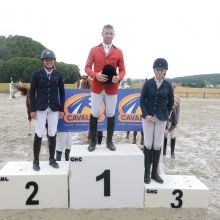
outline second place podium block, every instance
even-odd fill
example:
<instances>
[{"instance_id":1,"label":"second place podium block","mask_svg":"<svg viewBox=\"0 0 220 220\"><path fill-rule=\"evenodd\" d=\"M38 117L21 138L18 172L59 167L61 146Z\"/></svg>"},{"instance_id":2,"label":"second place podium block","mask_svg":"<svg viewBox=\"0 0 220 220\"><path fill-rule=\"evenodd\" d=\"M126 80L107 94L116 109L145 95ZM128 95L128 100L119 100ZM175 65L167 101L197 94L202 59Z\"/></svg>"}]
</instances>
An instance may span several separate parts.
<instances>
[{"instance_id":1,"label":"second place podium block","mask_svg":"<svg viewBox=\"0 0 220 220\"><path fill-rule=\"evenodd\" d=\"M51 208L68 208L68 186L69 162L59 162L60 169L55 169L50 166L48 161L40 161L40 171L34 171L32 168L32 161L9 161L0 171L0 193L1 197L0 204L0 209L28 209Z\"/></svg>"},{"instance_id":2,"label":"second place podium block","mask_svg":"<svg viewBox=\"0 0 220 220\"><path fill-rule=\"evenodd\" d=\"M94 152L89 152L87 149L88 145L80 145L72 147L70 155L70 176L69 180L70 200L70 208L120 208L125 207L144 208L144 156L141 150L136 145L130 144L121 144L117 146L116 151L111 151L103 145L98 145Z\"/></svg>"}]
</instances>

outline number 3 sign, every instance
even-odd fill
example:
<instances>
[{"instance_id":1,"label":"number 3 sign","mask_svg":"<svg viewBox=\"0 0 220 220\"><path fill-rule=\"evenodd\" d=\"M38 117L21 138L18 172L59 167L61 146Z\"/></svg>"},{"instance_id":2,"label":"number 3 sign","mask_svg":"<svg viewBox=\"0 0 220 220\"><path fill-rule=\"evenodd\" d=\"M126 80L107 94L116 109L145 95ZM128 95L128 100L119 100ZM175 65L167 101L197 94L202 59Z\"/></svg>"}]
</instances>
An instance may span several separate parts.
<instances>
[{"instance_id":1,"label":"number 3 sign","mask_svg":"<svg viewBox=\"0 0 220 220\"><path fill-rule=\"evenodd\" d=\"M208 208L208 188L198 179L194 176L190 176L186 175L187 176L177 175L167 175L163 176L164 184L159 184L152 180L151 183L145 185L145 207L156 208L160 207L169 208Z\"/></svg>"}]
</instances>

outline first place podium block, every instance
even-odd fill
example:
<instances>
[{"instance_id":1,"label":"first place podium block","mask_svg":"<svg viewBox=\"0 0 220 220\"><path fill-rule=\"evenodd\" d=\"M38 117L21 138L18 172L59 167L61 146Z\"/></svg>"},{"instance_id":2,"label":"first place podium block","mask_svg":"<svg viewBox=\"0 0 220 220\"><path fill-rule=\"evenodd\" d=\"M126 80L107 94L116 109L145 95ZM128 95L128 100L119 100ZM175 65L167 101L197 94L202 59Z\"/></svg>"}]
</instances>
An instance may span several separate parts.
<instances>
[{"instance_id":1,"label":"first place podium block","mask_svg":"<svg viewBox=\"0 0 220 220\"><path fill-rule=\"evenodd\" d=\"M88 145L81 145L73 146L71 150L70 157L70 208L121 208L126 207L143 208L144 204L144 157L142 151L134 144L122 144L115 146L117 147L116 151L111 151L103 145L97 145L96 149L92 153L87 151Z\"/></svg>"},{"instance_id":2,"label":"first place podium block","mask_svg":"<svg viewBox=\"0 0 220 220\"><path fill-rule=\"evenodd\" d=\"M194 176L184 175L165 175L161 177L164 179L164 184L159 184L152 180L150 184L145 184L145 207L154 208L162 207L165 208L208 208L208 196L209 190L199 179Z\"/></svg>"},{"instance_id":3,"label":"first place podium block","mask_svg":"<svg viewBox=\"0 0 220 220\"><path fill-rule=\"evenodd\" d=\"M32 168L32 161L11 161L6 164L0 171L0 209L27 209L50 208L68 208L68 186L69 162L59 162L60 169L55 169L50 166L48 161L40 161L40 171L34 171Z\"/></svg>"}]
</instances>

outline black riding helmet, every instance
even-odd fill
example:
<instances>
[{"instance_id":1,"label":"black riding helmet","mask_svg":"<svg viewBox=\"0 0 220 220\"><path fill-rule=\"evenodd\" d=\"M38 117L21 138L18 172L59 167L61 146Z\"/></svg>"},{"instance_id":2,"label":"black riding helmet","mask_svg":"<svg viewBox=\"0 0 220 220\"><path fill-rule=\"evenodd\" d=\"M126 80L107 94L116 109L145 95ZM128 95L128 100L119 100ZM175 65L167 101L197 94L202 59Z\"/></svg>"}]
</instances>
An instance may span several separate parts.
<instances>
[{"instance_id":1,"label":"black riding helmet","mask_svg":"<svg viewBox=\"0 0 220 220\"><path fill-rule=\"evenodd\" d=\"M52 59L56 60L56 58L55 53L51 50L47 49L43 51L41 55L41 60L45 59L49 58L47 59Z\"/></svg>"},{"instance_id":2,"label":"black riding helmet","mask_svg":"<svg viewBox=\"0 0 220 220\"><path fill-rule=\"evenodd\" d=\"M154 61L153 68L160 68L168 70L168 61L167 63L166 59L162 58L158 58Z\"/></svg>"},{"instance_id":3,"label":"black riding helmet","mask_svg":"<svg viewBox=\"0 0 220 220\"><path fill-rule=\"evenodd\" d=\"M108 79L105 83L104 81L103 84L113 84L112 80L113 76L114 76L118 75L116 73L116 69L113 65L109 64L105 64L107 65L104 65L102 72L102 74L106 75L107 77L108 75Z\"/></svg>"}]
</instances>

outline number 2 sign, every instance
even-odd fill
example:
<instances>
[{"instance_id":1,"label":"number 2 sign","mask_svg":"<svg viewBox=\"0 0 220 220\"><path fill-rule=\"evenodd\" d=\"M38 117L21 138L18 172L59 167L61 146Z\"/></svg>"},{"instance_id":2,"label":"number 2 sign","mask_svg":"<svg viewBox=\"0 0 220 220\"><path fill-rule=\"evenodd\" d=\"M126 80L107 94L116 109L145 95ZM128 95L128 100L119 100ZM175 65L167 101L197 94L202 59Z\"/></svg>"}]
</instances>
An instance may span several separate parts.
<instances>
[{"instance_id":1,"label":"number 2 sign","mask_svg":"<svg viewBox=\"0 0 220 220\"><path fill-rule=\"evenodd\" d=\"M8 162L0 171L0 179L3 181L0 181L0 192L1 198L5 198L0 200L0 209L29 209L52 208L68 208L68 184L69 164L66 162L59 162L60 168L55 170L55 169L49 166L48 161L41 161L40 163L41 171L37 172L32 169L32 161L14 161L12 162Z\"/></svg>"}]
</instances>

